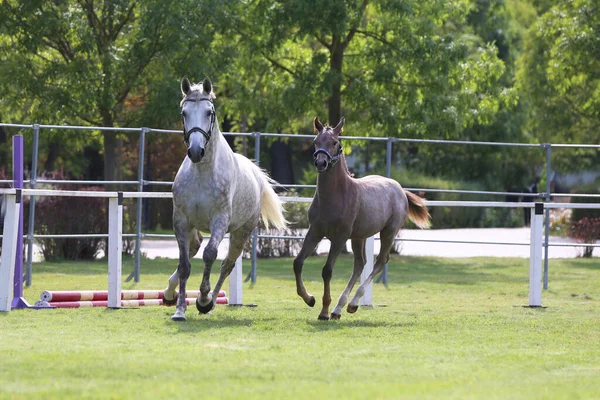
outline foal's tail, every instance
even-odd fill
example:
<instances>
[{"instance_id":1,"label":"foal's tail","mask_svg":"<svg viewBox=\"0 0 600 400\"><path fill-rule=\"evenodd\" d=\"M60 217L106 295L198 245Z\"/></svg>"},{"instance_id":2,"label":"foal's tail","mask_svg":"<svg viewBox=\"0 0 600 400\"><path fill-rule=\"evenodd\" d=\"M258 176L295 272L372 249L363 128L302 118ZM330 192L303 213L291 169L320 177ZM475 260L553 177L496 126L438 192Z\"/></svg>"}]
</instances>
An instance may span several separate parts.
<instances>
[{"instance_id":1,"label":"foal's tail","mask_svg":"<svg viewBox=\"0 0 600 400\"><path fill-rule=\"evenodd\" d=\"M405 191L408 201L409 209L408 211L409 219L414 223L420 228L425 229L429 228L431 224L430 221L430 215L428 210L422 198L408 191Z\"/></svg>"},{"instance_id":2,"label":"foal's tail","mask_svg":"<svg viewBox=\"0 0 600 400\"><path fill-rule=\"evenodd\" d=\"M275 181L269 177L262 170L261 173L263 180L263 190L261 212L261 216L264 224L267 229L272 225L274 227L280 229L286 228L288 223L283 214L284 211L282 202L271 186Z\"/></svg>"}]
</instances>

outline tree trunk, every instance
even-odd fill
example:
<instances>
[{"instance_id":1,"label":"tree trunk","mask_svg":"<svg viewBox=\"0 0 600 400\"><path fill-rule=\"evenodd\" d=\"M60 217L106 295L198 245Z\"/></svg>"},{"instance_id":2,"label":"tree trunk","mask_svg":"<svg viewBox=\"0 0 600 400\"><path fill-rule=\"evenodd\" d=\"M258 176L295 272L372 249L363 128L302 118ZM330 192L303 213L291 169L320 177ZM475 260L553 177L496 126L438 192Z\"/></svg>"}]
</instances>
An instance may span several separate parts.
<instances>
[{"instance_id":1,"label":"tree trunk","mask_svg":"<svg viewBox=\"0 0 600 400\"><path fill-rule=\"evenodd\" d=\"M328 100L329 122L329 126L336 126L341 118L341 99L342 73L344 50L344 46L339 37L335 36L332 39L332 43L330 53L330 71L332 75L332 80L331 95Z\"/></svg>"}]
</instances>

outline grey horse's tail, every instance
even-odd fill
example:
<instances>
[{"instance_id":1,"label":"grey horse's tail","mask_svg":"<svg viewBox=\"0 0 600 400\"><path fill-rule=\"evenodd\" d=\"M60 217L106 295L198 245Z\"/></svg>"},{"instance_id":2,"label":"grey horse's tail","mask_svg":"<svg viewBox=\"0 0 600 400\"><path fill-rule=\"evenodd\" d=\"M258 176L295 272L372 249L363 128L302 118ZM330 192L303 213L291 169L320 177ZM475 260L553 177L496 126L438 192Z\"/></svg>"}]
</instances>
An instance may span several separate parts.
<instances>
[{"instance_id":1,"label":"grey horse's tail","mask_svg":"<svg viewBox=\"0 0 600 400\"><path fill-rule=\"evenodd\" d=\"M428 210L422 198L408 191L405 191L408 201L409 209L408 211L409 219L422 229L426 229L430 227L430 215Z\"/></svg>"},{"instance_id":2,"label":"grey horse's tail","mask_svg":"<svg viewBox=\"0 0 600 400\"><path fill-rule=\"evenodd\" d=\"M268 176L265 172L260 171L260 174L263 180L263 190L261 210L261 216L264 224L267 229L272 225L274 228L283 229L287 228L288 221L285 218L283 214L284 211L282 202L271 186L275 181Z\"/></svg>"}]
</instances>

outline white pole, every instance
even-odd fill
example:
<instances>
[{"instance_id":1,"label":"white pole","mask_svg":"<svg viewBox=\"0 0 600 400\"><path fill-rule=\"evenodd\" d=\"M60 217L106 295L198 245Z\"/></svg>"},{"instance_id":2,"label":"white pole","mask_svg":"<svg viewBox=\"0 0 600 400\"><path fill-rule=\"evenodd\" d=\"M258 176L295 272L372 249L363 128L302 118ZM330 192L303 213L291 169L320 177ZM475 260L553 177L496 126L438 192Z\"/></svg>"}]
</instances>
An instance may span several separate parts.
<instances>
[{"instance_id":1,"label":"white pole","mask_svg":"<svg viewBox=\"0 0 600 400\"><path fill-rule=\"evenodd\" d=\"M542 230L543 222L543 212L544 208L543 203L536 203L533 212L531 213L530 236L530 266L529 289L529 307L541 307L542 305L541 299L542 289L542 285L541 281L542 275L542 244L543 234Z\"/></svg>"},{"instance_id":2,"label":"white pole","mask_svg":"<svg viewBox=\"0 0 600 400\"><path fill-rule=\"evenodd\" d=\"M243 293L242 286L243 279L242 266L242 256L240 255L236 261L235 266L229 276L229 305L242 305L242 297Z\"/></svg>"},{"instance_id":3,"label":"white pole","mask_svg":"<svg viewBox=\"0 0 600 400\"><path fill-rule=\"evenodd\" d=\"M121 308L121 292L122 270L122 219L123 209L122 202L123 198L122 193L118 193L118 198L109 198L109 227L108 250L108 308Z\"/></svg>"},{"instance_id":4,"label":"white pole","mask_svg":"<svg viewBox=\"0 0 600 400\"><path fill-rule=\"evenodd\" d=\"M367 238L366 243L366 264L361 275L360 280L361 286L365 282L373 270L374 262L374 236ZM373 284L372 279L365 287L365 291L360 301L361 306L372 306L372 300Z\"/></svg>"},{"instance_id":5,"label":"white pole","mask_svg":"<svg viewBox=\"0 0 600 400\"><path fill-rule=\"evenodd\" d=\"M7 194L5 198L6 203L6 212L4 222L3 239L0 269L0 311L7 312L11 311L11 307L14 290L14 279L18 234L19 217L21 202L21 194L18 190L17 195L13 194Z\"/></svg>"}]
</instances>

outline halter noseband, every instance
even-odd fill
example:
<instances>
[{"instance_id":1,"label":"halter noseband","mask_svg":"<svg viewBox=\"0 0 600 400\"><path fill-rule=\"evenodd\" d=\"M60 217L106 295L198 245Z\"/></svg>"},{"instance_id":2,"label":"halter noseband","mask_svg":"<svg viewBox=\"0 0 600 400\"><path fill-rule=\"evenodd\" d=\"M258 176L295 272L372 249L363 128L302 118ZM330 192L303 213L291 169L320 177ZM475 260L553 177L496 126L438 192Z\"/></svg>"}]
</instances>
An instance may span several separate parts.
<instances>
[{"instance_id":1,"label":"halter noseband","mask_svg":"<svg viewBox=\"0 0 600 400\"><path fill-rule=\"evenodd\" d=\"M183 121L183 129L184 143L188 144L190 135L195 132L200 132L205 138L207 142L210 140L214 126L215 118L214 104L211 112L210 127L208 132L199 127L193 127L187 131L185 129L185 121ZM195 101L193 102L199 101L197 102L207 101L213 104L210 99L190 100L184 100L184 102Z\"/></svg>"},{"instance_id":2,"label":"halter noseband","mask_svg":"<svg viewBox=\"0 0 600 400\"><path fill-rule=\"evenodd\" d=\"M319 153L323 153L324 154L328 157L331 168L332 167L338 162L342 155L342 149L341 140L339 144L340 146L338 153L334 156L331 155L326 149L322 148L317 149L313 154L313 159L317 159L316 158Z\"/></svg>"}]
</instances>

